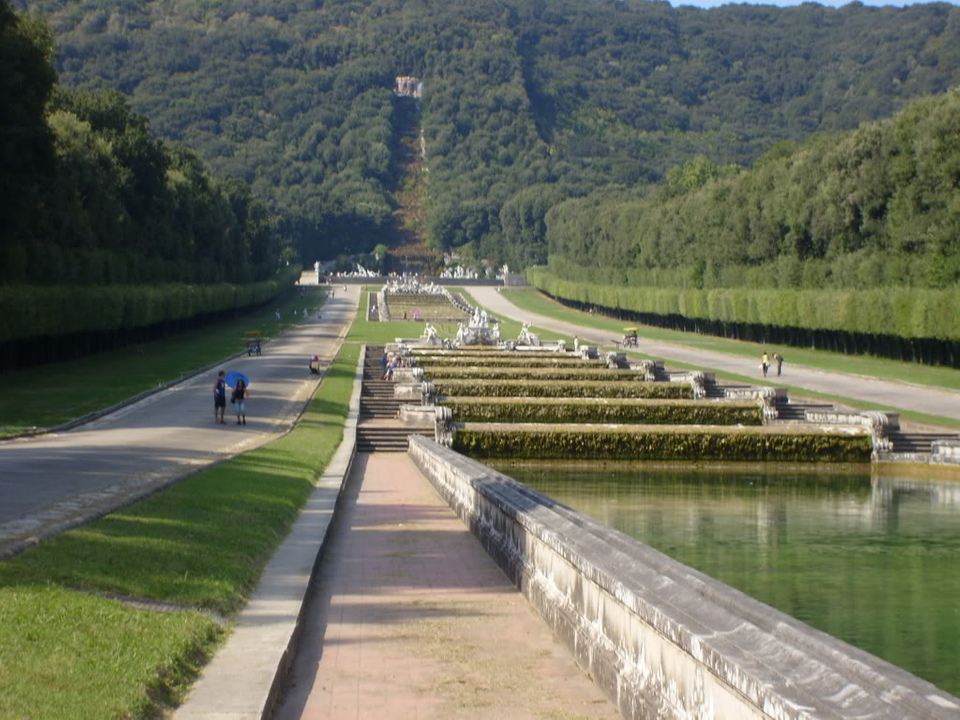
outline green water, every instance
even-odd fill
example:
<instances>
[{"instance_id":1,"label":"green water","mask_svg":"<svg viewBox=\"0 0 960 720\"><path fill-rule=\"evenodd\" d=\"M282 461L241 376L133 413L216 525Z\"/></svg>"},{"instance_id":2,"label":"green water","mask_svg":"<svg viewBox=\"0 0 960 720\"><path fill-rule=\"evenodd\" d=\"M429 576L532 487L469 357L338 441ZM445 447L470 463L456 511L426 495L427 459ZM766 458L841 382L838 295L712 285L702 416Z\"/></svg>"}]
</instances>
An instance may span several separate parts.
<instances>
[{"instance_id":1,"label":"green water","mask_svg":"<svg viewBox=\"0 0 960 720\"><path fill-rule=\"evenodd\" d=\"M900 666L955 695L960 695L960 483L873 478L861 471L783 468L774 466L732 470L682 468L578 469L499 465L501 470L535 489L807 623Z\"/></svg>"}]
</instances>

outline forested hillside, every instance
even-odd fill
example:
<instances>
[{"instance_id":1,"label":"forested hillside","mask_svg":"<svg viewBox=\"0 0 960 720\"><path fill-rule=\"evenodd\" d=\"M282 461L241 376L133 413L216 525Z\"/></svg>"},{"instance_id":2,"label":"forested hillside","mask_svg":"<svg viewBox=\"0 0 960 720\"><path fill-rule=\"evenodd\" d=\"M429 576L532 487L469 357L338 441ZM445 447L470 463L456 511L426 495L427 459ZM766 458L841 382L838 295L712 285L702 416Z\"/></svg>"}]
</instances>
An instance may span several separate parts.
<instances>
[{"instance_id":1,"label":"forested hillside","mask_svg":"<svg viewBox=\"0 0 960 720\"><path fill-rule=\"evenodd\" d=\"M78 91L58 87L49 29L40 19L14 14L7 0L0 0L0 195L0 347L0 368L17 368L154 337L221 318L245 307L265 302L291 286L299 266L281 268L280 245L265 208L240 179L213 177L193 150L156 137L149 129L146 118L132 111L126 97L116 90Z\"/></svg>"},{"instance_id":2,"label":"forested hillside","mask_svg":"<svg viewBox=\"0 0 960 720\"><path fill-rule=\"evenodd\" d=\"M517 267L546 261L546 212L565 199L583 197L609 185L635 198L698 154L713 166L750 165L779 141L801 141L813 134L857 128L860 122L890 116L912 99L960 84L960 8L942 4L874 9L855 3L837 10L808 4L799 7L729 6L707 11L637 0L418 0L221 0L111 1L19 0L18 6L46 13L55 32L61 81L77 89L119 89L160 135L192 146L217 171L248 181L278 219L278 229L306 262L347 252L367 251L391 236L398 171L398 123L391 88L396 75L414 75L424 80L421 120L426 149L426 229L430 243Z\"/></svg>"},{"instance_id":3,"label":"forested hillside","mask_svg":"<svg viewBox=\"0 0 960 720\"><path fill-rule=\"evenodd\" d=\"M150 132L146 118L131 111L128 100L116 90L81 92L63 89L56 83L50 34L44 24L29 17L16 17L5 0L0 0L0 86L4 100L0 129L0 285L104 285L134 283L251 283L272 278L279 267L279 243L269 224L264 206L240 180L212 178L194 152L183 146L162 141Z\"/></svg>"},{"instance_id":4,"label":"forested hillside","mask_svg":"<svg viewBox=\"0 0 960 720\"><path fill-rule=\"evenodd\" d=\"M667 182L641 200L603 191L555 206L546 219L551 268L568 279L592 278L610 284L681 288L824 288L862 290L883 287L953 288L960 282L960 88L915 102L891 119L870 123L843 135L818 137L791 151L777 147L747 170L713 166L702 156L668 174Z\"/></svg>"}]
</instances>

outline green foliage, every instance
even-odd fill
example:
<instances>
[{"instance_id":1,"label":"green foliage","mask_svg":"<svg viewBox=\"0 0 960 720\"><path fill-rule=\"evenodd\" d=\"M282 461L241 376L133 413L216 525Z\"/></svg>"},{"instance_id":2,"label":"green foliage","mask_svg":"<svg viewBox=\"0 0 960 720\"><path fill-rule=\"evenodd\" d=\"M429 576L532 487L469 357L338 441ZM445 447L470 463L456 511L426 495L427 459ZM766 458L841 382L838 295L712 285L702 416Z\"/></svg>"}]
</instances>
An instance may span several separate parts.
<instances>
[{"instance_id":1,"label":"green foliage","mask_svg":"<svg viewBox=\"0 0 960 720\"><path fill-rule=\"evenodd\" d=\"M282 438L195 475L155 495L44 542L0 564L0 643L4 648L0 717L58 718L157 717L170 705L176 705L215 639L223 634L219 625L196 608L231 615L242 606L270 558L291 527L342 438L360 347L345 345L333 363L296 429ZM164 614L129 608L102 593L181 604L194 610Z\"/></svg>"},{"instance_id":2,"label":"green foliage","mask_svg":"<svg viewBox=\"0 0 960 720\"><path fill-rule=\"evenodd\" d=\"M390 91L395 76L413 74L425 81L420 113L426 150L426 235L433 246L517 267L546 262L551 208L608 186L626 188L633 198L649 194L638 186L662 179L674 167L675 193L733 164L746 167L776 143L799 141L814 133L853 129L861 122L888 116L913 98L946 90L960 81L959 9L943 4L877 8L854 4L838 9L808 4L791 8L740 5L704 10L631 0L615 3L554 0L548 5L520 0L398 4L389 0L331 0L322 4L266 0L259 2L104 4L39 0L29 5L48 12L57 31L58 66L65 81L82 90L110 87L124 92L162 137L191 145L217 172L243 179L278 217L278 230L297 247L304 262L366 252L393 236L394 193L399 183L398 139L403 123ZM618 271L630 268L646 238L635 238L615 250L605 248L590 259ZM627 232L633 216L628 213L605 225L583 225L582 244L592 248L602 232ZM716 268L691 264L681 274L710 288ZM789 243L817 252L819 239L790 232ZM905 197L903 222L915 233L921 223ZM750 262L770 256L762 243L751 249ZM835 227L842 214L821 217L823 229ZM720 255L720 266L741 259Z\"/></svg>"},{"instance_id":3,"label":"green foliage","mask_svg":"<svg viewBox=\"0 0 960 720\"><path fill-rule=\"evenodd\" d=\"M423 368L426 376L432 380L447 379L458 379L497 380L516 379L577 381L590 380L605 380L643 382L645 377L642 373L630 370L615 370L604 367L591 368L587 367L520 367L514 366L490 367L478 365L460 366L443 366L417 361L417 365Z\"/></svg>"},{"instance_id":4,"label":"green foliage","mask_svg":"<svg viewBox=\"0 0 960 720\"><path fill-rule=\"evenodd\" d=\"M602 362L597 360L584 360L578 357L555 353L542 353L535 356L511 354L513 356L471 357L449 357L439 356L419 357L415 358L416 365L424 368L426 374L430 374L429 369L436 369L452 367L469 367L480 363L489 368L499 367L506 368L522 367L527 368L603 368Z\"/></svg>"},{"instance_id":5,"label":"green foliage","mask_svg":"<svg viewBox=\"0 0 960 720\"><path fill-rule=\"evenodd\" d=\"M471 380L438 379L433 382L436 395L445 398L453 396L489 397L628 398L692 399L692 389L686 385L658 382L617 381L601 380L576 381L500 380L487 382Z\"/></svg>"},{"instance_id":6,"label":"green foliage","mask_svg":"<svg viewBox=\"0 0 960 720\"><path fill-rule=\"evenodd\" d=\"M960 339L960 328L954 320L960 316L960 288L937 290L922 290L907 288L874 289L861 291L727 288L708 290L600 285L589 282L562 279L545 268L529 268L527 272L530 283L552 295L606 307L660 315L677 315L714 321L870 334L887 334L907 338Z\"/></svg>"},{"instance_id":7,"label":"green foliage","mask_svg":"<svg viewBox=\"0 0 960 720\"><path fill-rule=\"evenodd\" d=\"M443 400L441 404L450 408L455 422L534 423L586 423L698 425L762 425L762 413L757 403L739 402L667 401L631 400L592 398L579 400L570 398L475 398L453 397Z\"/></svg>"},{"instance_id":8,"label":"green foliage","mask_svg":"<svg viewBox=\"0 0 960 720\"><path fill-rule=\"evenodd\" d=\"M0 279L6 276L21 278L26 275L31 246L36 242L46 187L53 172L54 156L52 135L44 120L44 109L55 84L56 75L52 65L52 38L49 29L33 16L15 15L6 0L0 0L0 95L3 99L0 111L0 245Z\"/></svg>"},{"instance_id":9,"label":"green foliage","mask_svg":"<svg viewBox=\"0 0 960 720\"><path fill-rule=\"evenodd\" d=\"M242 308L266 302L289 289L300 272L299 266L290 266L273 279L246 285L193 285L173 284L150 286L111 285L107 286L0 286L0 304L5 309L0 318L0 342L40 336L52 336L126 329L151 325L233 308Z\"/></svg>"},{"instance_id":10,"label":"green foliage","mask_svg":"<svg viewBox=\"0 0 960 720\"><path fill-rule=\"evenodd\" d=\"M602 195L568 201L553 208L546 218L551 270L565 279L674 289L727 288L866 290L891 287L953 288L960 277L960 90L914 102L891 120L865 125L846 135L814 139L792 152L770 151L753 170L725 175L702 158L668 173L669 186L640 199Z\"/></svg>"},{"instance_id":11,"label":"green foliage","mask_svg":"<svg viewBox=\"0 0 960 720\"><path fill-rule=\"evenodd\" d=\"M5 199L0 213L0 285L103 285L170 282L245 283L268 280L278 269L279 241L260 202L238 180L214 180L194 154L182 147L164 143L150 132L146 118L133 112L127 98L117 90L78 92L55 88L50 32L34 15L13 15L5 0L0 0L1 92L7 109L0 117L0 193Z\"/></svg>"},{"instance_id":12,"label":"green foliage","mask_svg":"<svg viewBox=\"0 0 960 720\"><path fill-rule=\"evenodd\" d=\"M855 435L718 427L702 429L693 426L662 429L655 427L605 427L529 425L519 428L467 424L453 433L453 449L475 458L617 460L687 461L692 460L806 462L868 462L871 454L871 441L868 435Z\"/></svg>"}]
</instances>

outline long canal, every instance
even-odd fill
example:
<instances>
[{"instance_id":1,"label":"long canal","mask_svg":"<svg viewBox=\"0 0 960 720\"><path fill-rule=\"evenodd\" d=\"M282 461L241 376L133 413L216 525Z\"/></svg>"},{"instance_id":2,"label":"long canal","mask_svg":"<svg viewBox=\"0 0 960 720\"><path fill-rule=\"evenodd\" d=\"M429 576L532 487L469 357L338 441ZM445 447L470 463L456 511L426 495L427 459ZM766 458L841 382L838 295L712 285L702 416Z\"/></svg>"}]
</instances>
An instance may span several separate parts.
<instances>
[{"instance_id":1,"label":"long canal","mask_svg":"<svg viewBox=\"0 0 960 720\"><path fill-rule=\"evenodd\" d=\"M960 695L960 514L960 481L873 476L863 467L740 466L736 468L681 466L610 466L500 465L502 471L552 498L625 533L800 620L900 666L955 695Z\"/></svg>"}]
</instances>

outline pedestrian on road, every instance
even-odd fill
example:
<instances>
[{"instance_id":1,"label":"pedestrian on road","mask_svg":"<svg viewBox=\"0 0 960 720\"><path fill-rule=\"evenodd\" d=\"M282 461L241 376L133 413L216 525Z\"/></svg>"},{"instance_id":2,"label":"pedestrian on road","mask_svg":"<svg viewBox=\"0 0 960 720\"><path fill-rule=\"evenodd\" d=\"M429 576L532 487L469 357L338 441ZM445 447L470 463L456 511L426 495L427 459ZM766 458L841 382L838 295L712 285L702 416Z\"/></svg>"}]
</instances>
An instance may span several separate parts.
<instances>
[{"instance_id":1,"label":"pedestrian on road","mask_svg":"<svg viewBox=\"0 0 960 720\"><path fill-rule=\"evenodd\" d=\"M236 403L237 425L246 424L245 411L245 401L249 392L242 378L238 378L233 394L232 401Z\"/></svg>"},{"instance_id":2,"label":"pedestrian on road","mask_svg":"<svg viewBox=\"0 0 960 720\"><path fill-rule=\"evenodd\" d=\"M279 320L281 319L281 315L278 309L275 312L275 316L277 320Z\"/></svg>"},{"instance_id":3,"label":"pedestrian on road","mask_svg":"<svg viewBox=\"0 0 960 720\"><path fill-rule=\"evenodd\" d=\"M760 369L761 367L763 377L767 377L768 369L770 364L770 360L768 355L765 351L761 356L760 365Z\"/></svg>"},{"instance_id":4,"label":"pedestrian on road","mask_svg":"<svg viewBox=\"0 0 960 720\"><path fill-rule=\"evenodd\" d=\"M776 364L777 370L777 376L781 375L782 366L784 359L782 355L778 351L773 353L773 359Z\"/></svg>"},{"instance_id":5,"label":"pedestrian on road","mask_svg":"<svg viewBox=\"0 0 960 720\"><path fill-rule=\"evenodd\" d=\"M213 388L215 419L215 423L225 424L224 418L226 401L225 388L226 390L225 372L221 370L218 375Z\"/></svg>"}]
</instances>

